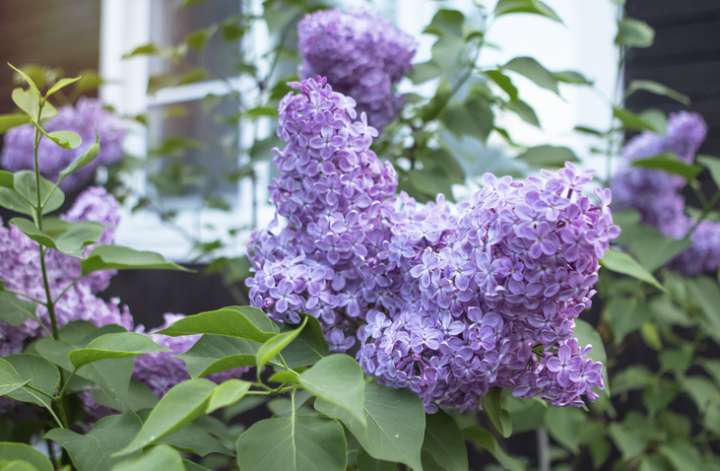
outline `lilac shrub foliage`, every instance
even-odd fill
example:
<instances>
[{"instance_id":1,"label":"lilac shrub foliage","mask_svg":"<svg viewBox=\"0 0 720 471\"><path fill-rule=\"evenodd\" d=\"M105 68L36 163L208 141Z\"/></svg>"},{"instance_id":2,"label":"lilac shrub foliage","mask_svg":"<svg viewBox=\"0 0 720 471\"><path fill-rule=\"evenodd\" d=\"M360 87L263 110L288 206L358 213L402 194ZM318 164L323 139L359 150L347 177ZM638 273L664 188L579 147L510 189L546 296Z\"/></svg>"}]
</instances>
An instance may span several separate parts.
<instances>
[{"instance_id":1,"label":"lilac shrub foliage","mask_svg":"<svg viewBox=\"0 0 720 471\"><path fill-rule=\"evenodd\" d=\"M108 166L121 160L123 156L122 143L126 134L126 129L120 119L103 108L99 100L88 98L82 98L73 106L66 106L59 109L57 115L49 120L44 126L48 132L63 130L73 131L79 134L82 140L82 145L75 149L63 149L48 139L41 140L39 148L40 165L43 176L53 181L57 178L60 171L81 155L99 138L101 150L95 160L89 165L75 172L64 181L61 186L64 191L76 191L88 183L99 166ZM11 171L26 170L33 170L33 147L35 127L29 124L11 129L5 136L4 146L0 161L0 166Z\"/></svg>"},{"instance_id":2,"label":"lilac shrub foliage","mask_svg":"<svg viewBox=\"0 0 720 471\"><path fill-rule=\"evenodd\" d=\"M79 259L53 250L47 250L46 265L51 293L58 297L55 307L58 325L62 327L73 321L87 321L98 327L112 324L119 325L130 331L146 333L157 343L167 348L170 352L143 354L136 359L133 375L134 379L146 384L157 396L161 396L174 385L189 378L183 362L174 355L186 352L198 340L197 336L181 337L170 337L147 331L144 326L135 324L127 306L121 304L119 299L104 300L98 294L107 288L116 271L110 270L95 272L83 278ZM7 290L42 301L45 295L40 267L38 245L13 225L0 225L0 280ZM111 244L120 220L119 203L101 187L92 187L82 192L69 211L61 217L68 221L93 221L103 224L104 230L98 244ZM11 325L0 321L0 357L21 352L27 344L43 335L44 327L49 329L50 323L46 309L39 305L36 312L38 320L29 320L18 326ZM80 395L89 415L95 418L109 414L109 409L96 403L87 390ZM209 378L217 381L242 375L246 370L238 368ZM165 314L166 326L182 317L177 314Z\"/></svg>"},{"instance_id":3,"label":"lilac shrub foliage","mask_svg":"<svg viewBox=\"0 0 720 471\"><path fill-rule=\"evenodd\" d=\"M273 159L280 172L269 188L278 216L268 229L254 233L249 250L255 273L247 282L252 305L265 310L274 320L296 325L304 311L320 320L333 351L354 351L364 370L389 386L408 388L421 396L429 412L440 406L471 410L492 387L510 388L517 397L541 397L557 405L582 405L583 398L596 399L595 389L603 387L602 364L588 359L589 346L579 345L573 334L575 318L590 305L598 275L598 261L619 231L611 219L609 190L590 191L591 176L569 164L564 169L519 180L485 174L483 188L468 201L453 206L439 196L435 202L422 206L405 194L396 195L397 177L391 164L379 160L370 147L377 131L368 125L364 113L357 115L353 99L334 91L323 77L290 84L295 91L284 98L280 105L278 134L287 144Z\"/></svg>"},{"instance_id":4,"label":"lilac shrub foliage","mask_svg":"<svg viewBox=\"0 0 720 471\"><path fill-rule=\"evenodd\" d=\"M399 113L403 105L403 99L394 92L395 85L412 67L411 62L416 50L416 43L413 38L378 16L367 12L345 12L337 10L324 10L306 16L298 25L299 48L303 61L300 74L306 78L320 74L326 77L334 89L353 98L357 103L358 110L367 113L369 123L377 129L382 129Z\"/></svg>"},{"instance_id":5,"label":"lilac shrub foliage","mask_svg":"<svg viewBox=\"0 0 720 471\"><path fill-rule=\"evenodd\" d=\"M683 178L660 171L627 166L612 180L613 204L614 209L635 209L639 212L644 223L654 226L667 238L682 239L694 225L695 221L685 213L685 200L681 192L686 183ZM680 112L669 117L666 135L645 132L631 140L624 149L623 156L628 163L667 152L671 152L684 162L693 163L696 153L706 136L707 127L702 117L696 113ZM720 266L720 222L707 220L701 222L691 236L691 246L671 262L671 267L687 275L692 275L715 270Z\"/></svg>"}]
</instances>

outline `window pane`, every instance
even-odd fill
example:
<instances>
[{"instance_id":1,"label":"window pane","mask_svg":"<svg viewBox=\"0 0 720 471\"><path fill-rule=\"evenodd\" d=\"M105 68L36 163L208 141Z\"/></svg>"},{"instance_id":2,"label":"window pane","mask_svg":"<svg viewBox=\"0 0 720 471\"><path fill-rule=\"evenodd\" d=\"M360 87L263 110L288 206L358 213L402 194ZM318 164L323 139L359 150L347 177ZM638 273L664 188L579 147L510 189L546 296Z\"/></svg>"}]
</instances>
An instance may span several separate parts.
<instances>
[{"instance_id":1,"label":"window pane","mask_svg":"<svg viewBox=\"0 0 720 471\"><path fill-rule=\"evenodd\" d=\"M232 118L237 112L239 105L236 98L226 97L209 97L203 100L173 105L153 107L148 114L149 132L149 157L152 164L149 179L151 185L158 196L172 197L197 196L212 196L229 200L237 194L236 180L238 164L239 129Z\"/></svg>"},{"instance_id":2,"label":"window pane","mask_svg":"<svg viewBox=\"0 0 720 471\"><path fill-rule=\"evenodd\" d=\"M207 28L208 26L239 15L241 0L209 0L194 6L182 7L182 0L151 0L150 27L151 41L163 47L179 44L192 32ZM166 74L182 74L201 67L206 69L211 77L226 77L237 73L234 66L238 61L240 43L225 41L220 33L216 32L202 51L190 50L186 59L180 64L165 59L155 58L151 59L151 75Z\"/></svg>"}]
</instances>

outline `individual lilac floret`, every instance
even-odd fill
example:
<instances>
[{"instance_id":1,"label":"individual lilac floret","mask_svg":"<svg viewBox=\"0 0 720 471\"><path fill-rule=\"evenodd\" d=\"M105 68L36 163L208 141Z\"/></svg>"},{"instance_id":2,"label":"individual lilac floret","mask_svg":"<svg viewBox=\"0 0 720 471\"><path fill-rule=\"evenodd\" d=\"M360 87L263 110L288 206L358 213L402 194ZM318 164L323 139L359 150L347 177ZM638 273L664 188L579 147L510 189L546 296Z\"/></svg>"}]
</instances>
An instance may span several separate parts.
<instances>
[{"instance_id":1,"label":"individual lilac floret","mask_svg":"<svg viewBox=\"0 0 720 471\"><path fill-rule=\"evenodd\" d=\"M370 124L380 130L397 115L403 105L403 98L394 94L394 86L412 67L411 62L416 50L416 44L413 38L399 30L379 16L366 12L344 12L337 10L326 10L307 15L298 25L299 48L303 61L301 71L304 78L321 75L326 77L334 89L354 99L358 105L358 110L367 113Z\"/></svg>"},{"instance_id":2,"label":"individual lilac floret","mask_svg":"<svg viewBox=\"0 0 720 471\"><path fill-rule=\"evenodd\" d=\"M177 355L184 353L191 349L202 336L198 335L173 337L153 332L148 333L153 341L169 350L169 352L157 352L140 355L135 360L133 378L147 385L157 397L162 397L169 389L181 382L190 378L184 363ZM249 369L245 368L236 368L207 377L217 382L221 382L226 379L240 377ZM164 314L164 323L156 331L162 330L186 316L179 314L169 314ZM145 330L143 326L139 326L137 331L143 334Z\"/></svg>"},{"instance_id":3,"label":"individual lilac floret","mask_svg":"<svg viewBox=\"0 0 720 471\"><path fill-rule=\"evenodd\" d=\"M609 190L591 190L591 176L569 164L563 169L520 180L484 175L483 188L468 201L454 206L440 197L433 203L421 205L405 194L396 195L397 177L369 148L375 132L361 120L354 120L354 104L335 92L321 79L308 79L292 87L298 91L285 98L280 105L280 136L288 145L274 157L280 172L271 185L272 200L286 223L275 220L268 229L254 233L249 252L255 275L247 281L252 305L264 309L276 321L297 324L303 311L319 318L333 351L353 351L366 372L388 385L414 390L431 412L442 406L472 409L491 387L511 388L517 396L539 396L557 405L581 405L584 398L595 399L594 389L602 387L602 365L587 358L588 347L578 345L573 336L575 318L590 305L599 266L598 261L618 232L609 212Z\"/></svg>"},{"instance_id":4,"label":"individual lilac floret","mask_svg":"<svg viewBox=\"0 0 720 471\"><path fill-rule=\"evenodd\" d=\"M133 328L132 318L126 306L121 306L118 300L105 301L96 294L105 289L113 272L99 272L83 278L79 259L49 249L46 253L46 265L50 290L57 296L61 295L55 305L58 324L61 326L73 321L85 320L98 326L117 324L129 329ZM34 299L43 300L45 296L40 267L38 245L13 225L6 226L0 225L0 279L6 288ZM62 218L69 221L91 221L106 224L101 241L111 242L119 220L119 204L102 188L90 188L80 195L71 209ZM19 326L13 326L0 322L0 355L20 352L25 344L43 333L40 323L30 320ZM37 307L37 313L41 323L50 328L45 307Z\"/></svg>"},{"instance_id":5,"label":"individual lilac floret","mask_svg":"<svg viewBox=\"0 0 720 471\"><path fill-rule=\"evenodd\" d=\"M93 162L68 177L61 186L64 191L76 191L90 181L96 169L100 166L108 166L120 160L123 156L122 143L126 134L125 126L117 117L103 108L97 99L81 98L75 106L67 106L60 108L57 115L44 124L48 131L70 130L79 133L83 143L76 149L64 149L58 146L47 138L42 139L39 148L39 162L42 175L54 181L61 170L76 158L84 153L95 141L97 136L100 142L100 152ZM31 124L10 129L5 135L4 146L0 160L0 166L12 171L34 169L33 158L34 128Z\"/></svg>"},{"instance_id":6,"label":"individual lilac floret","mask_svg":"<svg viewBox=\"0 0 720 471\"><path fill-rule=\"evenodd\" d=\"M635 209L639 212L644 223L654 226L667 237L675 239L683 238L694 225L694 221L686 215L685 204L681 191L685 184L684 178L660 171L627 166L613 179L612 188L615 209ZM670 116L665 136L646 132L631 140L623 149L623 157L628 162L666 152L671 152L687 163L693 163L697 151L705 138L708 126L700 115L687 112L680 112ZM679 271L689 275L716 270L720 265L720 246L716 245L720 237L720 224L712 221L703 221L691 236L692 247L672 261L670 266Z\"/></svg>"}]
</instances>

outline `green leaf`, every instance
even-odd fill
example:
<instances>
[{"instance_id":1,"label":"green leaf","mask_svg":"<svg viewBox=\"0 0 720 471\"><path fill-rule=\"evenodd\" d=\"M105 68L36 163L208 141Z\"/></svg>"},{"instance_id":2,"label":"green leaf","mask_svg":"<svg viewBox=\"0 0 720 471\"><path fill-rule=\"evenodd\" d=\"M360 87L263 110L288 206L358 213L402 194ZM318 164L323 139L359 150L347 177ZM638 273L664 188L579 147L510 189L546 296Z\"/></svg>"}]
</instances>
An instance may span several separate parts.
<instances>
[{"instance_id":1,"label":"green leaf","mask_svg":"<svg viewBox=\"0 0 720 471\"><path fill-rule=\"evenodd\" d=\"M468 98L461 103L447 107L441 116L440 119L447 129L457 136L469 135L476 137L482 141L486 141L493 128L494 120L494 115L487 99L478 93L472 93Z\"/></svg>"},{"instance_id":2,"label":"green leaf","mask_svg":"<svg viewBox=\"0 0 720 471\"><path fill-rule=\"evenodd\" d=\"M529 104L522 100L518 99L513 99L506 104L506 108L514 113L524 121L536 127L540 127L540 122L538 117L533 108Z\"/></svg>"},{"instance_id":3,"label":"green leaf","mask_svg":"<svg viewBox=\"0 0 720 471\"><path fill-rule=\"evenodd\" d=\"M660 447L659 452L663 456L671 463L674 469L678 471L693 470L710 469L709 464L704 462L700 453L690 442L683 440L677 440Z\"/></svg>"},{"instance_id":4,"label":"green leaf","mask_svg":"<svg viewBox=\"0 0 720 471\"><path fill-rule=\"evenodd\" d=\"M263 343L258 350L256 356L256 366L258 370L262 370L266 364L274 359L285 348L296 339L307 323L307 318L306 316L302 323L298 328L288 331L279 333L274 335Z\"/></svg>"},{"instance_id":5,"label":"green leaf","mask_svg":"<svg viewBox=\"0 0 720 471\"><path fill-rule=\"evenodd\" d=\"M141 456L120 462L112 468L112 471L126 471L149 470L176 471L185 471L185 467L181 455L175 450L167 445L159 445L142 454Z\"/></svg>"},{"instance_id":6,"label":"green leaf","mask_svg":"<svg viewBox=\"0 0 720 471\"><path fill-rule=\"evenodd\" d=\"M23 443L9 442L0 442L0 459L10 461L18 460L23 461L31 465L35 471L53 471L54 468L46 456L31 446Z\"/></svg>"},{"instance_id":7,"label":"green leaf","mask_svg":"<svg viewBox=\"0 0 720 471\"><path fill-rule=\"evenodd\" d=\"M33 205L11 188L4 187L0 187L0 206L16 212L32 216L34 213Z\"/></svg>"},{"instance_id":8,"label":"green leaf","mask_svg":"<svg viewBox=\"0 0 720 471\"><path fill-rule=\"evenodd\" d=\"M209 27L199 30L194 31L188 34L185 38L185 43L189 47L196 50L200 50L204 49L208 42L218 29L218 25L213 25Z\"/></svg>"},{"instance_id":9,"label":"green leaf","mask_svg":"<svg viewBox=\"0 0 720 471\"><path fill-rule=\"evenodd\" d=\"M45 98L48 98L63 89L80 81L81 77L82 76L78 76L73 78L63 78L58 81L53 85L51 87L45 94Z\"/></svg>"},{"instance_id":10,"label":"green leaf","mask_svg":"<svg viewBox=\"0 0 720 471\"><path fill-rule=\"evenodd\" d=\"M50 398L54 395L59 384L60 376L58 369L48 361L39 356L28 354L16 354L4 358L5 361L10 363L21 379L27 382L34 389L26 388L19 389L8 394L9 397L15 400L34 404L51 410L51 402Z\"/></svg>"},{"instance_id":11,"label":"green leaf","mask_svg":"<svg viewBox=\"0 0 720 471\"><path fill-rule=\"evenodd\" d=\"M502 390L497 388L493 388L482 399L483 408L496 430L505 438L509 438L512 433L512 422L509 413L503 409L502 402Z\"/></svg>"},{"instance_id":12,"label":"green leaf","mask_svg":"<svg viewBox=\"0 0 720 471\"><path fill-rule=\"evenodd\" d=\"M530 148L517 157L519 159L534 167L541 168L560 168L564 166L565 162L575 162L580 161L572 150L564 146L542 145Z\"/></svg>"},{"instance_id":13,"label":"green leaf","mask_svg":"<svg viewBox=\"0 0 720 471\"><path fill-rule=\"evenodd\" d=\"M311 316L307 316L307 324L300 334L290 345L285 348L282 355L290 368L297 368L312 365L328 355L329 349L323 333L322 328L318 320Z\"/></svg>"},{"instance_id":14,"label":"green leaf","mask_svg":"<svg viewBox=\"0 0 720 471\"><path fill-rule=\"evenodd\" d=\"M615 39L615 44L622 45L629 47L644 48L649 47L653 44L655 31L646 23L632 18L623 18L618 25L618 30Z\"/></svg>"},{"instance_id":15,"label":"green leaf","mask_svg":"<svg viewBox=\"0 0 720 471\"><path fill-rule=\"evenodd\" d=\"M104 229L102 225L98 223L89 221L69 222L60 219L52 218L45 219L42 231L37 228L32 221L22 218L13 218L9 222L17 227L30 238L44 246L55 249L61 252L72 256L79 257L82 255L82 250L88 245L97 241L102 235Z\"/></svg>"},{"instance_id":16,"label":"green leaf","mask_svg":"<svg viewBox=\"0 0 720 471\"><path fill-rule=\"evenodd\" d=\"M683 389L688 393L695 403L702 416L705 413L713 402L720 400L720 392L715 384L706 378L699 376L691 376L683 379L681 382Z\"/></svg>"},{"instance_id":17,"label":"green leaf","mask_svg":"<svg viewBox=\"0 0 720 471\"><path fill-rule=\"evenodd\" d=\"M230 379L217 386L210 397L210 399L206 410L206 414L209 414L221 408L227 407L241 400L248 392L252 383L236 379Z\"/></svg>"},{"instance_id":18,"label":"green leaf","mask_svg":"<svg viewBox=\"0 0 720 471\"><path fill-rule=\"evenodd\" d=\"M68 176L80 169L90 164L97 156L100 149L99 139L89 147L86 151L75 159L59 173L59 180L62 181Z\"/></svg>"},{"instance_id":19,"label":"green leaf","mask_svg":"<svg viewBox=\"0 0 720 471\"><path fill-rule=\"evenodd\" d=\"M159 333L170 336L179 336L201 334L218 335L245 339L263 343L274 337L276 328L263 312L255 308L244 306L231 306L192 315L181 319Z\"/></svg>"},{"instance_id":20,"label":"green leaf","mask_svg":"<svg viewBox=\"0 0 720 471\"><path fill-rule=\"evenodd\" d=\"M561 19L554 10L545 3L539 0L499 0L495 7L494 14L497 18L503 15L522 13L538 15L542 16L557 22L562 23Z\"/></svg>"},{"instance_id":21,"label":"green leaf","mask_svg":"<svg viewBox=\"0 0 720 471\"><path fill-rule=\"evenodd\" d=\"M628 334L640 328L646 321L652 317L652 313L649 307L645 302L638 306L638 299L619 296L610 299L605 312L605 316L612 329L615 345L619 345Z\"/></svg>"},{"instance_id":22,"label":"green leaf","mask_svg":"<svg viewBox=\"0 0 720 471\"><path fill-rule=\"evenodd\" d=\"M408 75L410 79L414 84L418 85L441 76L443 72L443 69L432 61L422 63L414 64L412 69ZM0 131L2 128L2 121L0 116Z\"/></svg>"},{"instance_id":23,"label":"green leaf","mask_svg":"<svg viewBox=\"0 0 720 471\"><path fill-rule=\"evenodd\" d=\"M87 364L78 370L77 374L92 381L103 395L104 400L98 402L120 411L129 411L138 409L131 396L130 384L133 367L133 358L111 358ZM98 400L96 393L94 397Z\"/></svg>"},{"instance_id":24,"label":"green leaf","mask_svg":"<svg viewBox=\"0 0 720 471\"><path fill-rule=\"evenodd\" d=\"M126 447L117 452L112 456L122 456L132 453L156 442L163 437L179 429L186 424L205 413L207 406L216 386L213 382L205 379L193 379L180 383L172 388L164 395L153 409L138 433Z\"/></svg>"},{"instance_id":25,"label":"green leaf","mask_svg":"<svg viewBox=\"0 0 720 471\"><path fill-rule=\"evenodd\" d=\"M462 12L453 9L441 8L434 15L429 25L425 28L424 32L438 36L445 36L447 35L462 38L464 35L463 27L465 22L465 18Z\"/></svg>"},{"instance_id":26,"label":"green leaf","mask_svg":"<svg viewBox=\"0 0 720 471\"><path fill-rule=\"evenodd\" d=\"M577 71L567 70L565 71L561 71L551 72L552 76L559 82L576 85L592 85L593 81L587 78Z\"/></svg>"},{"instance_id":27,"label":"green leaf","mask_svg":"<svg viewBox=\"0 0 720 471\"><path fill-rule=\"evenodd\" d=\"M136 47L131 51L123 55L122 59L127 59L133 57L148 55L155 55L160 53L160 49L153 43L147 43Z\"/></svg>"},{"instance_id":28,"label":"green leaf","mask_svg":"<svg viewBox=\"0 0 720 471\"><path fill-rule=\"evenodd\" d=\"M85 365L93 362L107 359L133 357L144 353L168 351L168 349L160 346L151 340L149 336L131 332L107 334L97 337L89 342L85 347L71 351L69 357L74 367L78 369Z\"/></svg>"},{"instance_id":29,"label":"green leaf","mask_svg":"<svg viewBox=\"0 0 720 471\"><path fill-rule=\"evenodd\" d=\"M28 384L30 380L22 378L11 363L0 357L0 396L5 396L19 389Z\"/></svg>"},{"instance_id":30,"label":"green leaf","mask_svg":"<svg viewBox=\"0 0 720 471\"><path fill-rule=\"evenodd\" d=\"M647 434L638 434L634 427L630 427L623 423L611 423L608 430L610 436L615 444L620 450L624 459L631 459L640 455L644 450L648 443Z\"/></svg>"},{"instance_id":31,"label":"green leaf","mask_svg":"<svg viewBox=\"0 0 720 471\"><path fill-rule=\"evenodd\" d=\"M373 383L367 383L365 387L365 413L367 426L364 426L343 409L321 399L315 400L315 408L324 415L341 420L371 457L380 460L403 463L417 471L422 471L421 452L425 431L425 413L422 403L418 397L407 391L389 388Z\"/></svg>"},{"instance_id":32,"label":"green leaf","mask_svg":"<svg viewBox=\"0 0 720 471\"><path fill-rule=\"evenodd\" d=\"M525 471L525 465L519 460L509 455L504 451L491 432L478 426L474 426L463 430L465 438L475 445L477 448L486 450L506 469L510 471Z\"/></svg>"},{"instance_id":33,"label":"green leaf","mask_svg":"<svg viewBox=\"0 0 720 471\"><path fill-rule=\"evenodd\" d=\"M30 118L23 113L14 113L8 114L0 115L0 135L15 127L29 123L30 123Z\"/></svg>"},{"instance_id":34,"label":"green leaf","mask_svg":"<svg viewBox=\"0 0 720 471\"><path fill-rule=\"evenodd\" d=\"M40 100L40 96L39 92L29 89L15 88L11 94L11 98L17 107L27 115L31 122L38 126L37 119L39 112Z\"/></svg>"},{"instance_id":35,"label":"green leaf","mask_svg":"<svg viewBox=\"0 0 720 471\"><path fill-rule=\"evenodd\" d=\"M212 335L205 335L185 353L177 356L185 363L188 373L193 377L201 377L239 367L255 366L255 355L259 346L257 343L236 338Z\"/></svg>"},{"instance_id":36,"label":"green leaf","mask_svg":"<svg viewBox=\"0 0 720 471\"><path fill-rule=\"evenodd\" d=\"M638 91L644 91L670 98L689 107L690 102L690 97L662 84L651 80L632 80L628 86L625 97L628 97Z\"/></svg>"},{"instance_id":37,"label":"green leaf","mask_svg":"<svg viewBox=\"0 0 720 471\"><path fill-rule=\"evenodd\" d=\"M651 273L664 265L686 249L691 245L691 241L687 239L671 239L666 237L653 227L639 222L639 220L631 220L623 223L619 217L615 219L621 227L621 233L618 243L627 248L637 259L639 263ZM616 213L618 217L622 213Z\"/></svg>"},{"instance_id":38,"label":"green leaf","mask_svg":"<svg viewBox=\"0 0 720 471\"><path fill-rule=\"evenodd\" d=\"M361 449L358 453L357 458L357 463L358 471L397 471L397 464L385 461L377 460L373 458L369 455L365 451Z\"/></svg>"},{"instance_id":39,"label":"green leaf","mask_svg":"<svg viewBox=\"0 0 720 471\"><path fill-rule=\"evenodd\" d=\"M613 109L613 116L619 120L627 130L648 131L656 133L661 132L655 124L655 123L644 117L631 112L623 108L615 106Z\"/></svg>"},{"instance_id":40,"label":"green leaf","mask_svg":"<svg viewBox=\"0 0 720 471\"><path fill-rule=\"evenodd\" d=\"M701 319L704 325L704 329L706 333L712 336L717 340L720 340L720 300L720 288L715 280L705 277L698 277L686 280L688 290L689 299L700 308Z\"/></svg>"},{"instance_id":41,"label":"green leaf","mask_svg":"<svg viewBox=\"0 0 720 471\"><path fill-rule=\"evenodd\" d=\"M696 160L706 167L709 171L716 185L716 186L720 187L720 158L715 157L709 155L699 154Z\"/></svg>"},{"instance_id":42,"label":"green leaf","mask_svg":"<svg viewBox=\"0 0 720 471\"><path fill-rule=\"evenodd\" d=\"M26 461L14 460L7 461L3 459L0 462L0 471L37 471L37 469Z\"/></svg>"},{"instance_id":43,"label":"green leaf","mask_svg":"<svg viewBox=\"0 0 720 471\"><path fill-rule=\"evenodd\" d=\"M272 470L295 471L346 471L346 443L343 429L337 422L318 417L299 415L297 416L273 418L257 422L239 436L237 443L237 465L244 471L267 471Z\"/></svg>"},{"instance_id":44,"label":"green leaf","mask_svg":"<svg viewBox=\"0 0 720 471\"><path fill-rule=\"evenodd\" d=\"M317 397L342 409L352 416L354 420L365 426L366 422L364 405L365 401L365 383L362 370L356 361L350 356L343 354L333 354L322 359L299 376L299 382L303 388Z\"/></svg>"},{"instance_id":45,"label":"green leaf","mask_svg":"<svg viewBox=\"0 0 720 471\"><path fill-rule=\"evenodd\" d=\"M4 291L0 291L0 321L4 322L10 325L18 326L31 319L36 319L36 313L35 315L36 305L32 302L23 300L15 295Z\"/></svg>"},{"instance_id":46,"label":"green leaf","mask_svg":"<svg viewBox=\"0 0 720 471\"><path fill-rule=\"evenodd\" d=\"M13 174L13 188L31 207L37 207L37 186L35 176L32 171L20 171ZM64 201L64 194L55 184L40 176L40 199L43 209L43 214L49 213L61 207Z\"/></svg>"},{"instance_id":47,"label":"green leaf","mask_svg":"<svg viewBox=\"0 0 720 471\"><path fill-rule=\"evenodd\" d=\"M675 155L671 153L663 153L658 155L633 161L632 166L645 169L660 170L670 174L679 175L689 182L693 181L702 170L701 166L693 164L689 164L681 160Z\"/></svg>"},{"instance_id":48,"label":"green leaf","mask_svg":"<svg viewBox=\"0 0 720 471\"><path fill-rule=\"evenodd\" d=\"M486 75L507 94L510 100L514 100L518 98L518 89L513 83L511 78L498 69L491 70L485 71L485 75Z\"/></svg>"},{"instance_id":49,"label":"green leaf","mask_svg":"<svg viewBox=\"0 0 720 471\"><path fill-rule=\"evenodd\" d=\"M438 470L447 471L468 471L469 469L467 449L466 449L463 436L454 419L441 410L426 417L427 422L423 448L423 454L429 455L434 462Z\"/></svg>"},{"instance_id":50,"label":"green leaf","mask_svg":"<svg viewBox=\"0 0 720 471\"><path fill-rule=\"evenodd\" d=\"M162 269L169 270L188 271L187 269L173 262L168 261L161 255L155 252L134 250L128 247L113 245L107 245L94 248L87 258L81 262L82 271L84 275L97 271L109 269Z\"/></svg>"},{"instance_id":51,"label":"green leaf","mask_svg":"<svg viewBox=\"0 0 720 471\"><path fill-rule=\"evenodd\" d=\"M55 428L46 434L46 438L56 442L66 450L78 471L108 471L111 467L119 462L123 458L112 458L112 454L127 445L140 428L142 424L138 416L132 413L127 413L120 415L113 415L102 418L96 422L88 433L80 434L68 429Z\"/></svg>"},{"instance_id":52,"label":"green leaf","mask_svg":"<svg viewBox=\"0 0 720 471\"><path fill-rule=\"evenodd\" d=\"M575 453L579 453L580 435L578 432L582 427L585 422L584 414L578 409L569 407L565 408L555 407L549 407L546 412L545 421L548 431L553 438L562 445Z\"/></svg>"},{"instance_id":53,"label":"green leaf","mask_svg":"<svg viewBox=\"0 0 720 471\"><path fill-rule=\"evenodd\" d=\"M609 249L600 262L603 267L614 272L624 274L633 277L651 285L662 291L666 290L655 278L652 274L647 271L633 258L629 255L614 249Z\"/></svg>"},{"instance_id":54,"label":"green leaf","mask_svg":"<svg viewBox=\"0 0 720 471\"><path fill-rule=\"evenodd\" d=\"M524 76L540 87L551 91L556 94L559 94L558 84L556 79L551 72L536 60L530 57L516 57L511 60L501 68L512 71Z\"/></svg>"},{"instance_id":55,"label":"green leaf","mask_svg":"<svg viewBox=\"0 0 720 471\"><path fill-rule=\"evenodd\" d=\"M66 149L76 149L82 144L82 140L79 134L73 131L64 130L49 132L44 135L51 140L59 146Z\"/></svg>"}]
</instances>

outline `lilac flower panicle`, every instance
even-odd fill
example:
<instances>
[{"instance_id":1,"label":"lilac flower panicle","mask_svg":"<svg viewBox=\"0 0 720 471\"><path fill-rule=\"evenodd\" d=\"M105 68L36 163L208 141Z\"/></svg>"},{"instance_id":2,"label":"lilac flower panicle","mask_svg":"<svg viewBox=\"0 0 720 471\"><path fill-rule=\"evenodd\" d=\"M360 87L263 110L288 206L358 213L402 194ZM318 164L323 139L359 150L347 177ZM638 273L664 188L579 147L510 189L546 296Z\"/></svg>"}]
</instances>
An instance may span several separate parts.
<instances>
[{"instance_id":1,"label":"lilac flower panicle","mask_svg":"<svg viewBox=\"0 0 720 471\"><path fill-rule=\"evenodd\" d=\"M358 110L366 113L371 126L381 129L397 115L403 105L403 99L394 93L394 86L411 68L411 62L417 46L413 38L399 30L379 16L366 12L344 12L337 10L326 10L306 15L298 25L299 48L303 60L301 74L304 78L322 75L326 77L334 89L356 100Z\"/></svg>"},{"instance_id":2,"label":"lilac flower panicle","mask_svg":"<svg viewBox=\"0 0 720 471\"><path fill-rule=\"evenodd\" d=\"M616 175L612 182L612 189L615 209L635 209L640 213L642 222L654 226L667 238L682 239L696 223L685 212L685 200L680 192L686 183L682 177L671 175L661 171L638 168L628 166ZM667 152L671 152L687 163L693 163L697 151L704 140L707 132L707 125L698 113L680 112L669 116L666 135L645 132L628 142L623 151L623 157L629 162ZM679 271L688 275L717 270L720 265L720 223L713 221L703 221L692 234L690 247L670 262L670 266Z\"/></svg>"},{"instance_id":3,"label":"lilac flower panicle","mask_svg":"<svg viewBox=\"0 0 720 471\"><path fill-rule=\"evenodd\" d=\"M108 166L119 161L123 155L122 143L126 134L126 129L120 119L104 109L98 99L82 98L73 106L66 106L59 109L57 115L44 124L47 131L69 130L78 133L82 140L81 146L76 149L63 149L48 139L42 139L39 148L40 169L43 176L54 181L61 170L82 154L99 138L100 150L94 161L66 178L61 186L64 191L77 191L89 182L99 166ZM0 156L0 166L11 171L34 169L33 155L34 129L33 125L24 125L10 130L5 134L4 147Z\"/></svg>"},{"instance_id":4,"label":"lilac flower panicle","mask_svg":"<svg viewBox=\"0 0 720 471\"><path fill-rule=\"evenodd\" d=\"M559 405L581 405L583 398L594 399L602 386L602 365L587 358L589 347L579 345L573 335L575 318L590 305L599 266L598 261L620 230L611 222L609 190L591 190L591 176L569 164L564 169L519 180L485 174L483 188L468 201L453 206L440 195L435 202L421 205L404 193L396 195L397 177L390 165L379 160L369 148L376 133L355 110L354 102L333 91L323 78L311 78L291 85L295 91L281 101L279 135L287 144L273 159L280 171L269 189L279 217L266 230L254 232L248 252L255 272L247 282L252 305L264 309L276 321L297 324L305 311L319 319L333 351L353 351L364 370L389 386L407 388L421 396L430 412L441 406L471 409L491 387L505 387L522 397L539 396Z\"/></svg>"}]
</instances>

